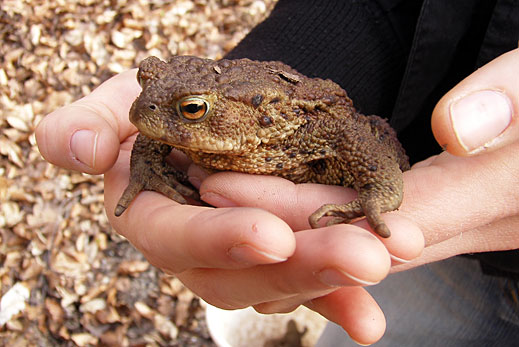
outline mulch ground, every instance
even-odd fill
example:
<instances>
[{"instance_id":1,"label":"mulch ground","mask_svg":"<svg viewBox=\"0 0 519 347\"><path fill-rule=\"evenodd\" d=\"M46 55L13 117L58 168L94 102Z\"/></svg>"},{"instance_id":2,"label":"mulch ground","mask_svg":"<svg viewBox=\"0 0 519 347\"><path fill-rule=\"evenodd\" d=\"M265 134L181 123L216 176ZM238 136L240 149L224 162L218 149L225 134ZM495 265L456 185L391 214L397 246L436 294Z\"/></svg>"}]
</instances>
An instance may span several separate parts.
<instances>
[{"instance_id":1,"label":"mulch ground","mask_svg":"<svg viewBox=\"0 0 519 347\"><path fill-rule=\"evenodd\" d=\"M106 0L44 1L0 0L0 265L0 345L19 346L79 346L102 345L133 346L213 346L204 321L204 312L199 300L176 279L151 266L127 241L112 230L105 215L103 204L103 178L57 168L42 159L36 146L33 131L40 120L48 113L85 95L111 76L136 66L143 58L152 55L165 59L172 55L194 55L218 59L234 46L257 23L267 15L276 0L206 0L184 1Z\"/></svg>"}]
</instances>

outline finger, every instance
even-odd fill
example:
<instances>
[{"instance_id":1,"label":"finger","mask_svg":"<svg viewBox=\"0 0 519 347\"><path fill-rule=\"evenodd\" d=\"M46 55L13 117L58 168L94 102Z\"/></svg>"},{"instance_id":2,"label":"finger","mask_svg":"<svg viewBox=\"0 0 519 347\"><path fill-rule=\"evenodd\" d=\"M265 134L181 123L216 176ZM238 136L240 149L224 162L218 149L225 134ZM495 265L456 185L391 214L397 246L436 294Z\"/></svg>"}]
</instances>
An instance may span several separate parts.
<instances>
[{"instance_id":1,"label":"finger","mask_svg":"<svg viewBox=\"0 0 519 347\"><path fill-rule=\"evenodd\" d=\"M36 139L41 153L48 161L59 166L92 174L103 173L113 165L119 152L119 144L130 135L136 131L127 118L131 104L141 90L135 79L136 70L132 70L113 77L101 85L89 95L48 115L41 121L36 130Z\"/></svg>"},{"instance_id":2,"label":"finger","mask_svg":"<svg viewBox=\"0 0 519 347\"><path fill-rule=\"evenodd\" d=\"M118 161L111 170L105 174L105 204L110 223L137 248L142 251L152 264L176 273L195 267L228 268L242 268L257 264L269 264L286 260L294 252L295 242L293 232L282 220L262 210L251 208L219 209L179 204L158 193L152 192L141 192L121 217L115 217L113 213L117 201L128 182L128 152L122 152Z\"/></svg>"},{"instance_id":3,"label":"finger","mask_svg":"<svg viewBox=\"0 0 519 347\"><path fill-rule=\"evenodd\" d=\"M394 233L390 239L380 237L375 235L386 247L389 251L393 250L400 251L415 251L415 253L407 254L401 254L400 258L391 253L390 255L392 262L392 272L394 267L402 268L398 265L410 263L415 264L415 259L421 255L424 244L424 240L421 232L412 233L402 232L407 229L400 224L407 222L393 215L389 215L386 219L389 226L399 231ZM265 314L274 313L287 313L292 311L302 304L317 297L327 294L327 291L310 292L302 290L301 294L279 300L262 303L254 307L257 311ZM366 221L353 224L367 229L368 225ZM399 246L401 244L415 244L407 249ZM417 228L413 223L407 221L409 224L408 228ZM413 238L415 234L419 237Z\"/></svg>"},{"instance_id":4,"label":"finger","mask_svg":"<svg viewBox=\"0 0 519 347\"><path fill-rule=\"evenodd\" d=\"M389 253L393 264L407 263L421 255L425 245L425 242L423 234L417 224L406 218L394 213L388 213L384 215L384 221L393 231L390 238L384 238L375 233L374 234L385 246ZM351 224L361 227L366 230L371 230L366 220L361 220Z\"/></svg>"},{"instance_id":5,"label":"finger","mask_svg":"<svg viewBox=\"0 0 519 347\"><path fill-rule=\"evenodd\" d=\"M384 314L376 302L366 290L360 287L350 287L337 290L327 295L313 300L306 304L307 307L319 313L328 319L343 327L343 328L356 343L363 345L369 345L378 341L383 335L385 331L386 325Z\"/></svg>"},{"instance_id":6,"label":"finger","mask_svg":"<svg viewBox=\"0 0 519 347\"><path fill-rule=\"evenodd\" d=\"M208 177L209 177L209 173L202 168L194 164L193 164L188 167L187 173L189 178L190 183L199 190L203 181Z\"/></svg>"},{"instance_id":7,"label":"finger","mask_svg":"<svg viewBox=\"0 0 519 347\"><path fill-rule=\"evenodd\" d=\"M300 230L309 229L308 216L325 203L332 203L343 204L353 199L356 195L355 191L343 187L312 184L295 184L282 178L271 176L256 176L237 173L225 172L212 175L205 179L200 189L202 199L215 206L246 206L262 208L274 214L288 223L293 230ZM395 261L404 262L412 259L420 255L424 245L423 234L417 226L409 220L398 216L392 213L384 214L384 219L392 231L392 236L382 240ZM371 230L364 219L354 224L366 229Z\"/></svg>"},{"instance_id":8,"label":"finger","mask_svg":"<svg viewBox=\"0 0 519 347\"><path fill-rule=\"evenodd\" d=\"M302 304L317 297L327 294L328 292L321 291L317 292L302 291L301 293L285 299L267 302L256 305L255 309L259 312L267 314L272 313L286 313L292 311ZM397 227L401 222L406 223L395 215L390 215L386 218L388 225L399 231L394 233L390 239L382 238L377 235L374 235L382 242L383 242L388 250L395 249L400 251L404 247L399 247L398 244L417 243L416 247L409 247L410 251L416 249L421 250L423 248L424 242L421 232L415 233L420 236L413 240L413 233L401 232L406 229L403 227ZM406 264L410 262L413 264L417 263L414 260L422 253L420 252L410 254L405 254L410 258L399 258L392 254L390 254L392 261L392 268L396 267L400 268L399 264ZM367 229L368 227L366 220L355 224ZM415 228L414 224L408 221L410 225L409 228Z\"/></svg>"},{"instance_id":9,"label":"finger","mask_svg":"<svg viewBox=\"0 0 519 347\"><path fill-rule=\"evenodd\" d=\"M519 81L517 77L519 73L519 48L501 56L479 69L465 79L444 96L437 105L433 112L432 121L432 128L436 139L440 145L452 154L462 156L471 155L483 151L488 151L500 148L519 139Z\"/></svg>"},{"instance_id":10,"label":"finger","mask_svg":"<svg viewBox=\"0 0 519 347\"><path fill-rule=\"evenodd\" d=\"M272 212L285 221L295 230L309 229L308 217L316 210L323 205L323 202L330 203L343 204L355 198L356 194L353 190L337 186L333 186L313 184L295 184L287 180L273 176L260 176L229 172L223 172L207 177L200 188L200 194L202 199L214 206L222 207L237 206L243 206L260 207Z\"/></svg>"},{"instance_id":11,"label":"finger","mask_svg":"<svg viewBox=\"0 0 519 347\"><path fill-rule=\"evenodd\" d=\"M319 313L329 320L334 322L342 327L350 336L355 342L361 345L369 345L379 340L384 333L386 325L384 314L378 305L368 292L364 289L359 287L348 287L339 289L331 290L327 293L316 297L310 297L306 300L302 301L300 296L297 300L289 299L266 303L254 306L256 311L263 314L284 313L289 313L293 311L303 304L314 311Z\"/></svg>"},{"instance_id":12,"label":"finger","mask_svg":"<svg viewBox=\"0 0 519 347\"><path fill-rule=\"evenodd\" d=\"M410 262L393 267L391 271L396 272L407 270L421 265L449 258L459 254L486 252L501 250L510 250L519 248L519 240L517 237L517 231L519 228L519 216L514 216L505 218L492 223L475 228L441 242L432 245L426 248L421 256Z\"/></svg>"},{"instance_id":13,"label":"finger","mask_svg":"<svg viewBox=\"0 0 519 347\"><path fill-rule=\"evenodd\" d=\"M515 143L498 150L473 157L460 158L444 153L436 157L430 166L419 167L404 173L404 198L398 214L404 216L417 223L424 234L427 247L458 235L462 232L473 229L500 219L515 215L519 212L519 193L510 186L511 182L517 182L518 163L514 159L519 148L519 143Z\"/></svg>"},{"instance_id":14,"label":"finger","mask_svg":"<svg viewBox=\"0 0 519 347\"><path fill-rule=\"evenodd\" d=\"M260 304L266 302L289 299L302 294L314 297L323 295L341 286L370 285L378 283L387 275L391 262L385 247L379 239L364 229L350 225L336 225L331 227L302 231L295 233L297 244L295 252L287 261L278 264L264 265L242 270L196 269L177 275L184 283L211 304L224 308L237 308ZM200 283L200 279L204 279L204 284Z\"/></svg>"}]
</instances>

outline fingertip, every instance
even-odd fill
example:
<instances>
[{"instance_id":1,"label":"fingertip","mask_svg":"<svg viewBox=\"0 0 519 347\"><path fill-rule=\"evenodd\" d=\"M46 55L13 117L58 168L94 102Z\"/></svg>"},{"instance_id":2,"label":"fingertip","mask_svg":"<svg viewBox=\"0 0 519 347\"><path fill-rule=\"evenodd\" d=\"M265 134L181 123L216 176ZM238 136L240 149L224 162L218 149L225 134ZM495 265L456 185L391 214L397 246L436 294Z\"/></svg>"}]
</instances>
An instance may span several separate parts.
<instances>
[{"instance_id":1,"label":"fingertip","mask_svg":"<svg viewBox=\"0 0 519 347\"><path fill-rule=\"evenodd\" d=\"M91 174L98 174L106 172L115 162L118 156L120 143L136 132L135 127L129 122L128 114L131 104L139 93L140 89L135 77L137 69L133 69L117 75L104 82L89 95L71 104L61 108L44 117L35 130L36 139L41 153L50 163L69 169L85 172Z\"/></svg>"},{"instance_id":2,"label":"fingertip","mask_svg":"<svg viewBox=\"0 0 519 347\"><path fill-rule=\"evenodd\" d=\"M296 236L298 240L297 254L311 253L318 256L319 269L316 269L315 274L321 282L331 287L350 285L374 285L386 277L390 269L391 261L388 251L382 242L371 233L357 226L341 224L326 227L298 232Z\"/></svg>"},{"instance_id":3,"label":"fingertip","mask_svg":"<svg viewBox=\"0 0 519 347\"><path fill-rule=\"evenodd\" d=\"M409 219L397 213L386 213L383 218L391 233L390 238L384 238L375 234L385 246L387 249L393 262L400 263L406 263L413 260L421 255L425 246L425 241L423 233L418 225ZM365 220L358 222L366 228L370 228Z\"/></svg>"},{"instance_id":4,"label":"fingertip","mask_svg":"<svg viewBox=\"0 0 519 347\"><path fill-rule=\"evenodd\" d=\"M200 190L200 188L205 179L209 177L210 174L206 171L197 165L193 164L192 164L188 166L187 172L189 179L190 183L195 187ZM201 195L202 200L204 200L202 197ZM217 206L219 205L215 205L213 206Z\"/></svg>"},{"instance_id":5,"label":"fingertip","mask_svg":"<svg viewBox=\"0 0 519 347\"><path fill-rule=\"evenodd\" d=\"M441 146L453 155L464 156L476 154L482 151L501 147L505 143L515 140L515 134L507 130L515 127L513 123L513 116L514 112L511 100L507 94L501 91L488 89L476 91L460 96L455 93L438 104L433 113L432 128L436 139Z\"/></svg>"},{"instance_id":6,"label":"fingertip","mask_svg":"<svg viewBox=\"0 0 519 347\"><path fill-rule=\"evenodd\" d=\"M191 249L196 249L201 258L215 250L220 254L223 252L235 262L231 267L239 267L262 264L271 264L285 261L294 254L296 246L296 240L293 232L284 221L262 209L254 208L240 207L238 208L225 208L209 209L199 214L186 225L186 229L192 230L186 237L186 243L191 245ZM199 242L202 240L214 240L210 242Z\"/></svg>"},{"instance_id":7,"label":"fingertip","mask_svg":"<svg viewBox=\"0 0 519 347\"><path fill-rule=\"evenodd\" d=\"M448 92L438 103L433 112L431 123L433 133L439 145L453 155L462 156L470 156L483 152L495 150L517 140L519 136L518 116L519 110L519 90L516 78L518 67L519 50L515 50L502 55L473 73Z\"/></svg>"},{"instance_id":8,"label":"fingertip","mask_svg":"<svg viewBox=\"0 0 519 347\"><path fill-rule=\"evenodd\" d=\"M381 339L385 332L386 326L386 322L384 314L376 302L366 290L360 287L344 287L322 297L313 300L304 305L321 314L330 320L341 326L347 333L353 341L360 345L370 345L375 343Z\"/></svg>"},{"instance_id":9,"label":"fingertip","mask_svg":"<svg viewBox=\"0 0 519 347\"><path fill-rule=\"evenodd\" d=\"M50 114L42 120L36 129L36 139L42 156L50 162L64 168L94 174L104 173L115 163L119 150L119 139L117 134L109 124L91 110L75 104L71 104ZM82 117L73 117L79 115Z\"/></svg>"}]
</instances>

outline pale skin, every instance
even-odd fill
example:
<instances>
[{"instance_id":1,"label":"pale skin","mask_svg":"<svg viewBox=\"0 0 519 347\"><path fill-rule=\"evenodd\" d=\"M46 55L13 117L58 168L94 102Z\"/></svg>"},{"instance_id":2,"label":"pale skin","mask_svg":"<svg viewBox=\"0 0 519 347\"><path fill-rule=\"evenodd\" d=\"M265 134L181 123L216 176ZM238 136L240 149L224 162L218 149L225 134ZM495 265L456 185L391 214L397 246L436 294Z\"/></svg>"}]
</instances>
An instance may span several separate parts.
<instances>
[{"instance_id":1,"label":"pale skin","mask_svg":"<svg viewBox=\"0 0 519 347\"><path fill-rule=\"evenodd\" d=\"M434 134L446 152L419 163L404 174L405 189L403 204L398 211L384 214L384 219L392 232L390 239L382 239L374 235L364 221L311 230L307 222L308 215L324 203L345 203L354 197L354 191L341 187L293 183L277 177L257 176L226 172L209 176L179 156L173 158L177 165L187 170L193 184L200 187L201 197L216 208L179 204L155 192L141 192L122 217L114 217L113 210L128 181L130 151L137 130L128 122L128 109L140 90L133 70L116 76L99 87L90 95L45 117L35 132L41 153L49 161L59 166L88 173L105 175L105 204L111 224L144 254L151 263L176 276L188 287L209 303L228 309L253 306L260 312L287 312L303 304L342 326L356 342L369 345L380 339L385 331L384 314L363 286L377 283L390 273L469 252L492 251L519 248L519 191L516 187L519 180L519 124L519 53L516 49L494 60L465 79L440 100L431 116ZM473 119L474 109L490 116L480 118L481 126ZM470 117L457 117L464 112Z\"/></svg>"}]
</instances>

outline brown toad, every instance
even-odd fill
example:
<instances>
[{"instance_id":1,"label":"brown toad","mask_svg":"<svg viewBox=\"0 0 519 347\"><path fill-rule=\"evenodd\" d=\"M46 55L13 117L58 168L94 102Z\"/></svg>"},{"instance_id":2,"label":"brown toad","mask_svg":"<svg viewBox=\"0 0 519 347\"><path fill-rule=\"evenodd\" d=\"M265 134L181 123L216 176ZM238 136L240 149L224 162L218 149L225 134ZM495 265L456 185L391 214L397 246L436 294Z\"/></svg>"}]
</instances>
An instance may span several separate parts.
<instances>
[{"instance_id":1,"label":"brown toad","mask_svg":"<svg viewBox=\"0 0 519 347\"><path fill-rule=\"evenodd\" d=\"M140 65L137 78L143 90L131 107L130 119L140 132L132 150L130 182L114 211L117 216L121 215L136 195L142 190L157 191L180 203L187 203L183 196L197 197L197 193L186 185L186 175L173 169L163 161L173 147L182 151L198 165L212 172L226 170L255 174L264 174L280 176L296 183L310 182L351 187L358 191L358 198L345 205L325 204L309 217L310 225L315 228L322 217L333 216L328 224L347 223L356 218L365 216L373 230L382 237L390 237L390 232L381 218L381 213L398 209L403 195L402 171L409 168L408 160L392 128L381 117L358 114L345 91L332 81L306 77L281 62L259 62L246 59L217 61L186 56L179 56L164 62L155 57L146 58Z\"/></svg>"}]
</instances>

